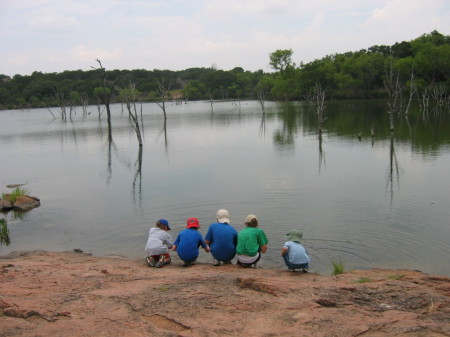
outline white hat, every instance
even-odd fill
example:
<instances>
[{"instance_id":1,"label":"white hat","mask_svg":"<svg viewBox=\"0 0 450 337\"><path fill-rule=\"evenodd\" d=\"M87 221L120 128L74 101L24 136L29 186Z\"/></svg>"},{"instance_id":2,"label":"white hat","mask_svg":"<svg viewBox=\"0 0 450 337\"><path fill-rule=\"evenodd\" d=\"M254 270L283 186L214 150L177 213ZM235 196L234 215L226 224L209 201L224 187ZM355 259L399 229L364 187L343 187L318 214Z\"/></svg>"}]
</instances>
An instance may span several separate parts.
<instances>
[{"instance_id":1,"label":"white hat","mask_svg":"<svg viewBox=\"0 0 450 337\"><path fill-rule=\"evenodd\" d=\"M221 209L217 211L216 217L218 222L221 223L230 223L229 211L228 213L228 211L224 209Z\"/></svg>"},{"instance_id":2,"label":"white hat","mask_svg":"<svg viewBox=\"0 0 450 337\"><path fill-rule=\"evenodd\" d=\"M252 219L256 219L257 222L258 220L256 216L257 215L252 214L248 214L250 215L247 215L245 219L245 223L250 223Z\"/></svg>"}]
</instances>

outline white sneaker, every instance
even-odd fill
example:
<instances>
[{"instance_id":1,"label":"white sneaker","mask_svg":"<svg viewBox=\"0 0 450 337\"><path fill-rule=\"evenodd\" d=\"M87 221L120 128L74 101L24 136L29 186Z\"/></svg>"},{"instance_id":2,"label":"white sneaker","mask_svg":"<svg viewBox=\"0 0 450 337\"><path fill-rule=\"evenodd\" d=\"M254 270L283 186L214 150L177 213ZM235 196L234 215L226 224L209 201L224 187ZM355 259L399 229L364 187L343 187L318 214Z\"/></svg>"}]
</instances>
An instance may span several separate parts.
<instances>
[{"instance_id":1,"label":"white sneaker","mask_svg":"<svg viewBox=\"0 0 450 337\"><path fill-rule=\"evenodd\" d=\"M220 266L221 265L221 261L216 259L214 259L214 264L212 265L216 266Z\"/></svg>"},{"instance_id":2,"label":"white sneaker","mask_svg":"<svg viewBox=\"0 0 450 337\"><path fill-rule=\"evenodd\" d=\"M149 267L155 267L155 260L150 256L149 255L146 259L147 265Z\"/></svg>"},{"instance_id":3,"label":"white sneaker","mask_svg":"<svg viewBox=\"0 0 450 337\"><path fill-rule=\"evenodd\" d=\"M165 256L162 255L156 263L155 266L157 268L159 268L165 264Z\"/></svg>"}]
</instances>

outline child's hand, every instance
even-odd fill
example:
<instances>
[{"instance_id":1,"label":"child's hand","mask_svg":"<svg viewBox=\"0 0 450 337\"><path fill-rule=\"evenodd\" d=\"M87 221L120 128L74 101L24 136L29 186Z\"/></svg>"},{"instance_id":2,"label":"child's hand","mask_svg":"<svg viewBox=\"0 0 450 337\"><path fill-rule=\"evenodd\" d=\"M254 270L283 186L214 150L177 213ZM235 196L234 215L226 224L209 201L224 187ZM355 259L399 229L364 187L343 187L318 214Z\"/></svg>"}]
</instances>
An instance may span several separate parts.
<instances>
[{"instance_id":1,"label":"child's hand","mask_svg":"<svg viewBox=\"0 0 450 337\"><path fill-rule=\"evenodd\" d=\"M178 250L177 249L177 246L173 245L171 249L174 251Z\"/></svg>"},{"instance_id":2,"label":"child's hand","mask_svg":"<svg viewBox=\"0 0 450 337\"><path fill-rule=\"evenodd\" d=\"M209 253L210 252L210 248L208 245L204 250Z\"/></svg>"}]
</instances>

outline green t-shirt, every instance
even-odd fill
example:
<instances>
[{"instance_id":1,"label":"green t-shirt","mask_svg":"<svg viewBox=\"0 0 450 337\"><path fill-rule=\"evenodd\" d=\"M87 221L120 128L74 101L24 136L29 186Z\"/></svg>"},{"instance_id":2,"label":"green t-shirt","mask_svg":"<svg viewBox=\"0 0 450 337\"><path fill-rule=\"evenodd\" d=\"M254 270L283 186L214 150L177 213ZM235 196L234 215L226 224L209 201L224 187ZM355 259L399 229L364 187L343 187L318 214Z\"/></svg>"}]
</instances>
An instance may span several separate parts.
<instances>
[{"instance_id":1,"label":"green t-shirt","mask_svg":"<svg viewBox=\"0 0 450 337\"><path fill-rule=\"evenodd\" d=\"M263 230L257 227L246 227L240 231L238 235L238 241L236 249L236 253L239 255L255 256L260 249L261 246L268 244L268 240Z\"/></svg>"}]
</instances>

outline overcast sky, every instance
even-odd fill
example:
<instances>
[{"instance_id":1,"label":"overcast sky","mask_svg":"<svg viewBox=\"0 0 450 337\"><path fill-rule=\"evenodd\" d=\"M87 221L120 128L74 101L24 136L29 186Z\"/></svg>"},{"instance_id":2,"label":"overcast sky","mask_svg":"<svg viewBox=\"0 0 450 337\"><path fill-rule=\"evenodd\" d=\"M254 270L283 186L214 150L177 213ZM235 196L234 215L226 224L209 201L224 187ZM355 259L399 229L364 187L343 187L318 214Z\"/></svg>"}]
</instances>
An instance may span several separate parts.
<instances>
[{"instance_id":1,"label":"overcast sky","mask_svg":"<svg viewBox=\"0 0 450 337\"><path fill-rule=\"evenodd\" d=\"M278 49L292 49L294 63L307 62L335 53L355 51L375 45L391 45L396 42L409 41L436 29L443 34L450 35L450 0L211 0L0 0L0 73L12 76L16 74L27 75L34 71L49 72L60 72L66 70L87 70L96 65L95 59L99 58L106 69L158 69L181 70L193 67L212 67L228 70L238 66L251 71L260 70L269 71L269 54Z\"/></svg>"}]
</instances>

